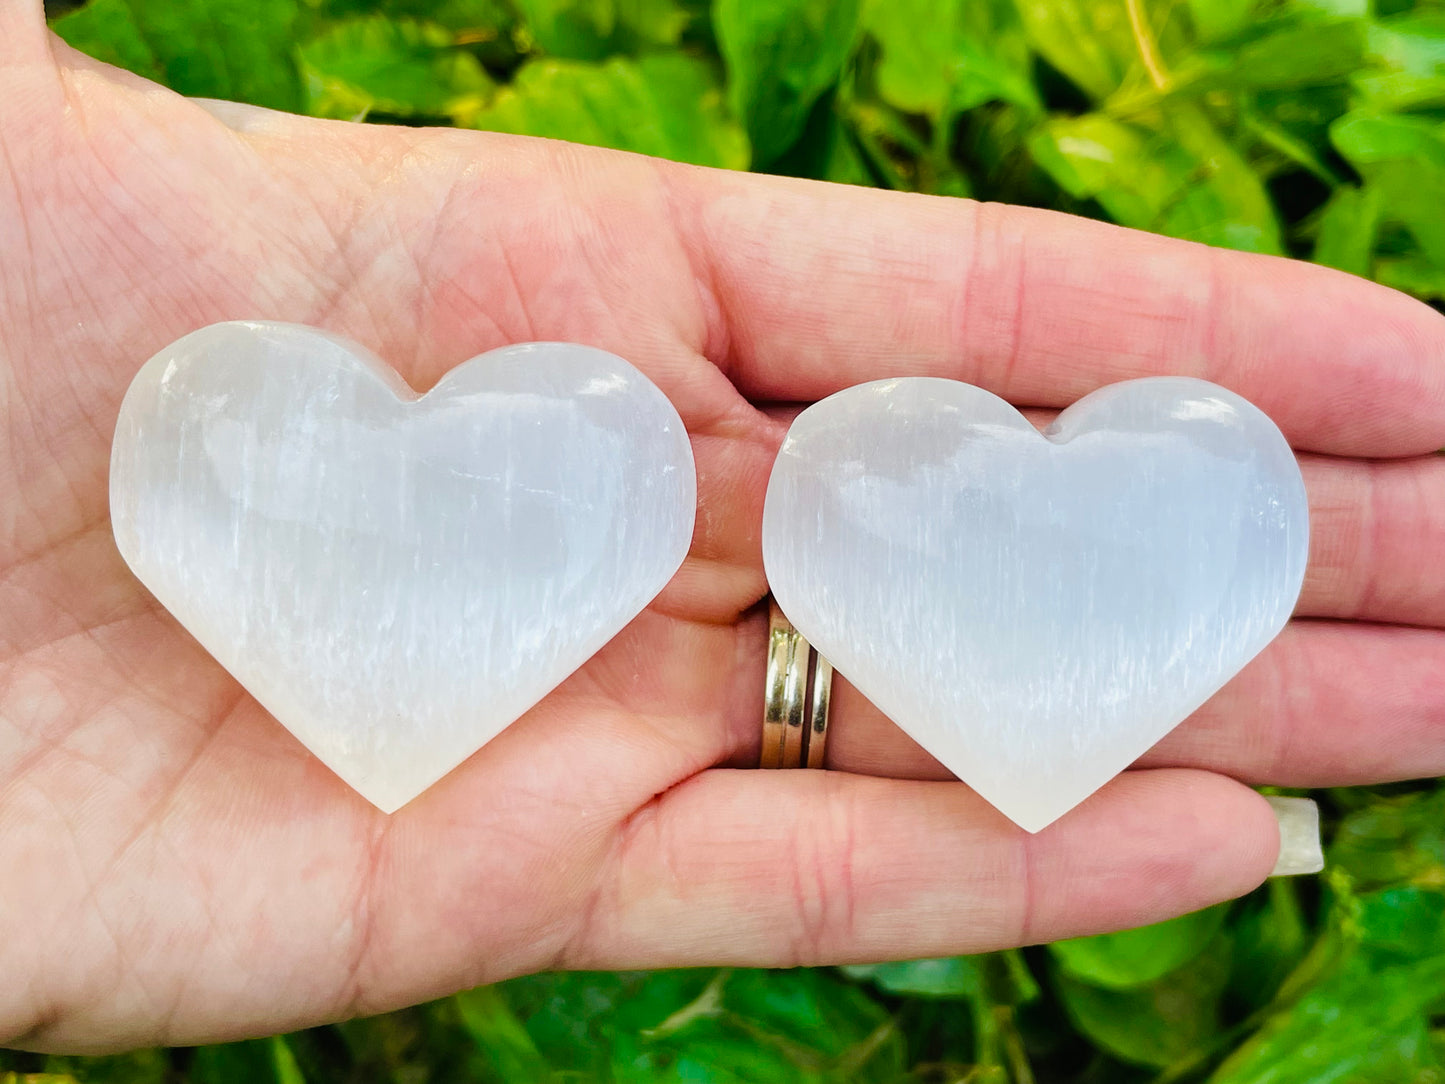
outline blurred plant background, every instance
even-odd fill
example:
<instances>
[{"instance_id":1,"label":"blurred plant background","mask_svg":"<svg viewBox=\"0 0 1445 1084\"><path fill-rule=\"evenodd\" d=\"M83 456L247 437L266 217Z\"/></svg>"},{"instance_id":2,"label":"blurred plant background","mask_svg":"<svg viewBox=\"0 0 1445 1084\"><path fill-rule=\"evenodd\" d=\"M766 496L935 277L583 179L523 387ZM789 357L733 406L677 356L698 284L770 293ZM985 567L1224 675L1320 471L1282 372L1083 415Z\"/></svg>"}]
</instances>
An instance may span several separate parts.
<instances>
[{"instance_id":1,"label":"blurred plant background","mask_svg":"<svg viewBox=\"0 0 1445 1084\"><path fill-rule=\"evenodd\" d=\"M1445 0L714 0L98 0L50 5L54 29L78 48L185 92L353 121L448 125L557 137L718 166L1052 207L1213 244L1311 259L1385 282L1438 304L1445 300ZM596 1081L820 1081L1081 1084L1445 1084L1445 788L1428 783L1323 792L1330 860L1323 877L1272 882L1248 898L1147 929L989 956L802 971L707 970L531 976L383 1017L242 1044L86 1059L0 1053L0 1080L220 1084Z\"/></svg>"}]
</instances>

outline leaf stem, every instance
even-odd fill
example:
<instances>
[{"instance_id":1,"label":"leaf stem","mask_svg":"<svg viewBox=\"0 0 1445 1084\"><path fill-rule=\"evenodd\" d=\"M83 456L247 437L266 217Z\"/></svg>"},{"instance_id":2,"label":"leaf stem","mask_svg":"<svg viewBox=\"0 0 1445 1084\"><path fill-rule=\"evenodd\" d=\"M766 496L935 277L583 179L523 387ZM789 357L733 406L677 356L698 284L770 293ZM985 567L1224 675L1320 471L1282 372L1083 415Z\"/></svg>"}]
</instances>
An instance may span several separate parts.
<instances>
[{"instance_id":1,"label":"leaf stem","mask_svg":"<svg viewBox=\"0 0 1445 1084\"><path fill-rule=\"evenodd\" d=\"M1169 77L1153 35L1148 26L1146 14L1143 8L1143 0L1124 0L1133 36L1142 62L1154 86L1161 91L1168 87Z\"/></svg>"}]
</instances>

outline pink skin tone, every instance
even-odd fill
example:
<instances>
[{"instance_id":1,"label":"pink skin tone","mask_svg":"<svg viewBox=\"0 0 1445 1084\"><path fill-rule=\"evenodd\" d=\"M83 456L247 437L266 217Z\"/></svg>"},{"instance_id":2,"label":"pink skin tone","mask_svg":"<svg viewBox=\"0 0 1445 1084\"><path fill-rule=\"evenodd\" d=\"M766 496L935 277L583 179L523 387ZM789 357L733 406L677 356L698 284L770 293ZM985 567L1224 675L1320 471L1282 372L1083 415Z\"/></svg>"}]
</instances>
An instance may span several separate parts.
<instances>
[{"instance_id":1,"label":"pink skin tone","mask_svg":"<svg viewBox=\"0 0 1445 1084\"><path fill-rule=\"evenodd\" d=\"M1364 281L1314 267L1200 247L1044 212L704 170L563 144L474 133L353 126L189 100L76 55L46 35L39 0L0 0L0 871L0 1044L68 1052L221 1040L371 1013L540 968L810 964L974 952L1152 922L1251 890L1269 871L1279 846L1275 820L1246 783L1345 784L1445 774L1445 459L1445 320L1424 305ZM580 672L443 782L389 819L348 790L246 696L129 575L110 540L106 495L108 445L121 395L138 366L163 344L212 321L257 317L321 325L374 348L419 388L475 353L522 339L575 339L626 355L669 394L692 432L700 489L697 533L686 565L655 603ZM1269 411L1302 454L1315 532L1299 617L1261 658L1136 766L1044 833L1029 838L958 783L843 684L838 690L828 772L756 772L765 584L757 541L765 481L790 411L757 404L809 401L861 381L902 373L955 376L1048 412L1109 381L1153 373L1189 373L1222 382Z\"/></svg>"}]
</instances>

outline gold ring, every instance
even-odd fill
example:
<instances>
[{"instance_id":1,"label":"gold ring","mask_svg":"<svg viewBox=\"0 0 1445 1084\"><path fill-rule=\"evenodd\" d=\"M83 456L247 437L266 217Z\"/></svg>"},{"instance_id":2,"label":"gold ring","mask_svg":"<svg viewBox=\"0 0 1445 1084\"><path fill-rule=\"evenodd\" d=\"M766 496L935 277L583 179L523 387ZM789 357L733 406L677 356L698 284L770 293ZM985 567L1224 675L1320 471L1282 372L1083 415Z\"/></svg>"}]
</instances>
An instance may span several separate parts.
<instances>
[{"instance_id":1,"label":"gold ring","mask_svg":"<svg viewBox=\"0 0 1445 1084\"><path fill-rule=\"evenodd\" d=\"M760 768L822 768L826 741L833 669L830 664L816 653L783 613L775 601L771 599ZM807 696L811 677L811 697Z\"/></svg>"},{"instance_id":2,"label":"gold ring","mask_svg":"<svg viewBox=\"0 0 1445 1084\"><path fill-rule=\"evenodd\" d=\"M828 725L833 667L822 655L815 653L811 706L805 751L807 768L821 769L824 765L824 754Z\"/></svg>"}]
</instances>

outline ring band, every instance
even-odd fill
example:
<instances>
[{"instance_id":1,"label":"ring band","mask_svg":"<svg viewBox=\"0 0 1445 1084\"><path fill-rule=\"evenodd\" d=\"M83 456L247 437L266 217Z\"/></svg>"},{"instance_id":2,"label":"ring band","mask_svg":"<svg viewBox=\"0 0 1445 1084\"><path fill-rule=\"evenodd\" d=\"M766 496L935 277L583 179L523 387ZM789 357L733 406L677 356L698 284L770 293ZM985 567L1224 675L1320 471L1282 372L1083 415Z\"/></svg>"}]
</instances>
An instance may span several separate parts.
<instances>
[{"instance_id":1,"label":"ring band","mask_svg":"<svg viewBox=\"0 0 1445 1084\"><path fill-rule=\"evenodd\" d=\"M770 599L768 650L765 684L762 743L759 761L760 768L822 768L827 733L833 670L827 660L817 654L782 612L776 601Z\"/></svg>"},{"instance_id":2,"label":"ring band","mask_svg":"<svg viewBox=\"0 0 1445 1084\"><path fill-rule=\"evenodd\" d=\"M833 673L833 666L820 654L815 653L815 659L810 716L805 748L806 768L822 769L824 765L824 753L827 734Z\"/></svg>"},{"instance_id":3,"label":"ring band","mask_svg":"<svg viewBox=\"0 0 1445 1084\"><path fill-rule=\"evenodd\" d=\"M796 660L801 637L783 615L776 602L770 600L770 613L762 743L759 764L762 768L783 768L789 716L795 714L801 717L802 703L802 682L798 679Z\"/></svg>"}]
</instances>

